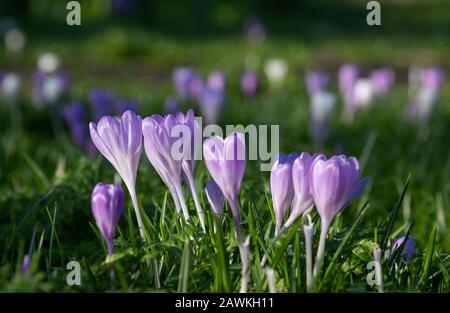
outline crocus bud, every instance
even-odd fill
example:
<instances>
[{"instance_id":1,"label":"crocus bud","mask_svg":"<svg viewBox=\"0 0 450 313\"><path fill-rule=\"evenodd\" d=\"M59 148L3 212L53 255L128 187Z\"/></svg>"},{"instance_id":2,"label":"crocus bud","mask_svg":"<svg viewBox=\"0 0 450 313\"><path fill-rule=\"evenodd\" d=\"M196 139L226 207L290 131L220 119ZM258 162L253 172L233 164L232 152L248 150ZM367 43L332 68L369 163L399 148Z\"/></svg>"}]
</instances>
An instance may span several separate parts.
<instances>
[{"instance_id":1,"label":"crocus bud","mask_svg":"<svg viewBox=\"0 0 450 313\"><path fill-rule=\"evenodd\" d=\"M259 84L259 80L257 75L255 72L247 71L242 74L240 82L241 89L245 96L250 97L255 95L257 91Z\"/></svg>"},{"instance_id":2,"label":"crocus bud","mask_svg":"<svg viewBox=\"0 0 450 313\"><path fill-rule=\"evenodd\" d=\"M312 208L313 201L310 184L310 169L313 162L315 158L319 157L320 155L311 156L308 152L302 152L294 161L292 167L292 179L293 185L294 195L292 203L292 210L290 215L284 227L290 227L295 220L304 213L308 211Z\"/></svg>"},{"instance_id":3,"label":"crocus bud","mask_svg":"<svg viewBox=\"0 0 450 313\"><path fill-rule=\"evenodd\" d=\"M284 217L292 202L294 191L292 181L292 164L296 154L292 154L288 156L280 153L278 159L272 166L270 177L270 186L274 211L276 219L276 224L275 235L277 235L282 225Z\"/></svg>"},{"instance_id":4,"label":"crocus bud","mask_svg":"<svg viewBox=\"0 0 450 313\"><path fill-rule=\"evenodd\" d=\"M330 80L330 78L328 74L324 72L310 72L306 74L305 79L305 84L309 95L311 96L316 93L324 90L327 86Z\"/></svg>"},{"instance_id":5,"label":"crocus bud","mask_svg":"<svg viewBox=\"0 0 450 313\"><path fill-rule=\"evenodd\" d=\"M390 68L381 68L371 72L369 78L372 86L373 92L376 96L382 96L386 94L390 89L393 85L395 80L395 75L394 71Z\"/></svg>"},{"instance_id":6,"label":"crocus bud","mask_svg":"<svg viewBox=\"0 0 450 313\"><path fill-rule=\"evenodd\" d=\"M218 185L212 180L206 184L205 188L205 192L210 206L212 211L215 215L220 216L223 214L224 198L224 197Z\"/></svg>"},{"instance_id":7,"label":"crocus bud","mask_svg":"<svg viewBox=\"0 0 450 313\"><path fill-rule=\"evenodd\" d=\"M406 238L405 236L401 236L394 240L394 241L391 247L391 255L397 249L404 243L403 249L400 255L405 261L410 261L414 254L415 254L416 248L416 243L414 239L410 237L408 237L405 244L404 242Z\"/></svg>"},{"instance_id":8,"label":"crocus bud","mask_svg":"<svg viewBox=\"0 0 450 313\"><path fill-rule=\"evenodd\" d=\"M25 255L22 262L21 269L20 268L21 273L27 273L31 265L31 260L29 254Z\"/></svg>"},{"instance_id":9,"label":"crocus bud","mask_svg":"<svg viewBox=\"0 0 450 313\"><path fill-rule=\"evenodd\" d=\"M225 198L230 205L234 220L239 241L243 241L241 230L239 213L238 208L238 199L241 183L244 175L246 163L246 154L245 139L242 133L232 132L225 140L220 137L216 136L211 137L204 141L203 146L204 161L209 172L214 180L221 190Z\"/></svg>"},{"instance_id":10,"label":"crocus bud","mask_svg":"<svg viewBox=\"0 0 450 313\"><path fill-rule=\"evenodd\" d=\"M96 223L106 242L108 253L111 256L113 252L113 241L115 234L117 225L121 216L122 211L124 204L124 193L122 188L118 185L110 185L102 183L98 183L95 187L92 194L91 203L92 210Z\"/></svg>"},{"instance_id":11,"label":"crocus bud","mask_svg":"<svg viewBox=\"0 0 450 313\"><path fill-rule=\"evenodd\" d=\"M360 179L360 169L358 160L354 157L347 157L343 155L338 156L334 156L327 160L324 155L319 155L314 161L311 167L311 190L315 204L321 218L323 224L329 225L336 214L340 212L349 203L361 195L370 178Z\"/></svg>"}]
</instances>

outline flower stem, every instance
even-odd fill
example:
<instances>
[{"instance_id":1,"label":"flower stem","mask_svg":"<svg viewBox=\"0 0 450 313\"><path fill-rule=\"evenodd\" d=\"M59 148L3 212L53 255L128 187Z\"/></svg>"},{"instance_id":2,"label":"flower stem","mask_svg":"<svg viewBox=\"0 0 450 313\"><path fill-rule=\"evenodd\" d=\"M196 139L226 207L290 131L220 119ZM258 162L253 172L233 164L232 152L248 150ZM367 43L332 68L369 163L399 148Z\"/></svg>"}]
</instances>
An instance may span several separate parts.
<instances>
[{"instance_id":1,"label":"flower stem","mask_svg":"<svg viewBox=\"0 0 450 313\"><path fill-rule=\"evenodd\" d=\"M189 221L190 217L183 191L182 192L181 184L178 184L178 186L175 186L175 188L183 213L185 217L186 222Z\"/></svg>"},{"instance_id":2,"label":"flower stem","mask_svg":"<svg viewBox=\"0 0 450 313\"><path fill-rule=\"evenodd\" d=\"M188 182L189 188L191 192L193 198L197 213L199 217L200 223L202 228L206 233L206 230L204 218L204 213L200 204L200 202L196 191L195 182L192 173L186 174L186 176Z\"/></svg>"},{"instance_id":3,"label":"flower stem","mask_svg":"<svg viewBox=\"0 0 450 313\"><path fill-rule=\"evenodd\" d=\"M236 229L236 232L239 244L243 242L241 226L240 221L239 213L238 208L238 204L237 200L229 200L229 205L230 205Z\"/></svg>"},{"instance_id":4,"label":"flower stem","mask_svg":"<svg viewBox=\"0 0 450 313\"><path fill-rule=\"evenodd\" d=\"M325 249L326 239L330 224L330 222L323 219L321 221L321 230L319 244L316 257L316 260L313 273L313 277L311 285L311 290L314 291L316 282L318 277L320 274L321 268L323 264L324 255Z\"/></svg>"},{"instance_id":5,"label":"flower stem","mask_svg":"<svg viewBox=\"0 0 450 313\"><path fill-rule=\"evenodd\" d=\"M306 281L307 289L308 293L311 289L312 285L312 252L313 254L312 247L312 238L314 226L312 223L310 225L306 225L306 224L303 226L305 242L306 252Z\"/></svg>"},{"instance_id":6,"label":"flower stem","mask_svg":"<svg viewBox=\"0 0 450 313\"><path fill-rule=\"evenodd\" d=\"M135 187L130 188L127 185L130 195L133 205L135 212L138 225L139 231L141 238L145 241L147 241L147 239L145 235L144 226L141 215L140 210L138 203L136 194Z\"/></svg>"}]
</instances>

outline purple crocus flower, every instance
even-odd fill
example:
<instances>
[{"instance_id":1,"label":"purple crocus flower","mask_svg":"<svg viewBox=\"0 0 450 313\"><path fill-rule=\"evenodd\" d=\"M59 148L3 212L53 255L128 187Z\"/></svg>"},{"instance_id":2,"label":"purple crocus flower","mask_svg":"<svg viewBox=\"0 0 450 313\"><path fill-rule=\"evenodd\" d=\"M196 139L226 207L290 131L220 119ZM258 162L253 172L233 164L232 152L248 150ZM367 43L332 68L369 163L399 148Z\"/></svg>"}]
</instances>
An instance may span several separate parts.
<instances>
[{"instance_id":1,"label":"purple crocus flower","mask_svg":"<svg viewBox=\"0 0 450 313\"><path fill-rule=\"evenodd\" d=\"M208 75L207 84L209 88L223 92L225 91L226 85L226 77L223 71L222 71L217 70L212 72Z\"/></svg>"},{"instance_id":2,"label":"purple crocus flower","mask_svg":"<svg viewBox=\"0 0 450 313\"><path fill-rule=\"evenodd\" d=\"M31 265L31 259L29 255L27 254L26 254L23 259L20 271L22 273L27 273Z\"/></svg>"},{"instance_id":3,"label":"purple crocus flower","mask_svg":"<svg viewBox=\"0 0 450 313\"><path fill-rule=\"evenodd\" d=\"M441 68L437 67L430 67L425 69L422 73L422 86L433 90L439 90L445 80L445 76L444 72Z\"/></svg>"},{"instance_id":4,"label":"purple crocus flower","mask_svg":"<svg viewBox=\"0 0 450 313\"><path fill-rule=\"evenodd\" d=\"M85 113L83 105L79 101L75 101L65 105L62 109L61 114L65 122L68 126L73 140L78 147L83 147L86 141L89 137L88 126L87 122L85 120Z\"/></svg>"},{"instance_id":5,"label":"purple crocus flower","mask_svg":"<svg viewBox=\"0 0 450 313\"><path fill-rule=\"evenodd\" d=\"M339 87L342 94L345 94L348 90L352 89L357 80L359 76L359 71L358 67L354 64L353 64L348 63L343 65L339 68L338 75Z\"/></svg>"},{"instance_id":6,"label":"purple crocus flower","mask_svg":"<svg viewBox=\"0 0 450 313\"><path fill-rule=\"evenodd\" d=\"M330 79L329 75L327 73L323 72L310 72L306 74L305 79L305 83L307 91L310 96L320 91L323 91L328 86Z\"/></svg>"},{"instance_id":7,"label":"purple crocus flower","mask_svg":"<svg viewBox=\"0 0 450 313\"><path fill-rule=\"evenodd\" d=\"M316 265L314 271L315 278L320 271L322 264L325 247L325 243L328 230L334 217L351 202L362 194L370 178L366 177L360 180L360 172L359 161L354 157L347 157L343 155L333 157L327 160L325 156L321 155L316 158L311 166L310 180L312 194L316 207L321 219L321 234L316 259Z\"/></svg>"},{"instance_id":8,"label":"purple crocus flower","mask_svg":"<svg viewBox=\"0 0 450 313\"><path fill-rule=\"evenodd\" d=\"M98 183L95 187L92 193L91 202L92 212L97 225L103 236L106 242L108 253L111 256L113 252L113 240L115 236L116 228L121 216L124 203L124 193L122 188L118 185L110 185L102 183Z\"/></svg>"},{"instance_id":9,"label":"purple crocus flower","mask_svg":"<svg viewBox=\"0 0 450 313\"><path fill-rule=\"evenodd\" d=\"M183 150L182 172L184 177L188 184L191 193L193 197L196 208L202 228L206 231L204 220L204 216L199 199L198 198L195 185L194 174L196 161L200 153L201 145L201 135L200 124L195 120L194 113L190 108L185 115L179 111L176 115L176 119L179 126L179 131L182 135L183 145L184 152Z\"/></svg>"},{"instance_id":10,"label":"purple crocus flower","mask_svg":"<svg viewBox=\"0 0 450 313\"><path fill-rule=\"evenodd\" d=\"M181 176L183 156L183 152L173 150L174 144L180 139L173 136L173 131L178 124L177 119L174 115L170 114L164 117L157 115L153 115L144 119L142 125L142 130L144 138L144 146L147 157L171 193L174 201L177 213L182 210L186 221L190 218L185 199L181 185ZM180 153L176 157L173 153Z\"/></svg>"},{"instance_id":11,"label":"purple crocus flower","mask_svg":"<svg viewBox=\"0 0 450 313\"><path fill-rule=\"evenodd\" d=\"M166 99L164 106L164 107L166 114L174 114L180 110L180 106L176 98L172 96L167 98Z\"/></svg>"},{"instance_id":12,"label":"purple crocus flower","mask_svg":"<svg viewBox=\"0 0 450 313\"><path fill-rule=\"evenodd\" d=\"M401 257L406 261L410 261L415 253L416 249L416 242L413 238L409 237L404 245L401 253ZM404 242L406 238L405 236L401 236L401 237L396 238L391 247L391 254L397 249L401 247L401 246Z\"/></svg>"},{"instance_id":13,"label":"purple crocus flower","mask_svg":"<svg viewBox=\"0 0 450 313\"><path fill-rule=\"evenodd\" d=\"M208 89L212 89L211 88L207 86L201 77L196 73L194 73L194 74L188 82L188 94L189 98L196 101L200 101L200 99L203 95L204 90L208 88ZM216 91L220 92L219 90Z\"/></svg>"},{"instance_id":14,"label":"purple crocus flower","mask_svg":"<svg viewBox=\"0 0 450 313\"><path fill-rule=\"evenodd\" d=\"M204 141L203 146L203 153L206 166L213 179L221 190L225 198L228 202L232 211L234 221L239 242L243 240L242 236L238 206L238 199L241 183L244 175L246 163L246 156L245 137L240 133L234 132L224 139L218 136L211 137Z\"/></svg>"},{"instance_id":15,"label":"purple crocus flower","mask_svg":"<svg viewBox=\"0 0 450 313\"><path fill-rule=\"evenodd\" d=\"M206 124L214 124L218 122L219 118L224 106L226 100L225 95L222 91L215 90L208 87L206 87L203 92L199 100L201 112Z\"/></svg>"},{"instance_id":16,"label":"purple crocus flower","mask_svg":"<svg viewBox=\"0 0 450 313\"><path fill-rule=\"evenodd\" d=\"M138 109L138 104L136 101L124 99L119 99L115 104L116 112L118 115L122 115L124 112L128 111L132 111L136 112Z\"/></svg>"},{"instance_id":17,"label":"purple crocus flower","mask_svg":"<svg viewBox=\"0 0 450 313\"><path fill-rule=\"evenodd\" d=\"M172 74L172 78L175 89L180 96L184 97L188 97L190 93L189 90L189 86L192 79L197 75L193 69L189 67L177 67L179 68L175 68Z\"/></svg>"},{"instance_id":18,"label":"purple crocus flower","mask_svg":"<svg viewBox=\"0 0 450 313\"><path fill-rule=\"evenodd\" d=\"M376 96L382 96L386 94L392 87L395 81L395 75L394 71L390 68L385 67L372 71L369 77L369 79L371 83L373 91Z\"/></svg>"},{"instance_id":19,"label":"purple crocus flower","mask_svg":"<svg viewBox=\"0 0 450 313\"><path fill-rule=\"evenodd\" d=\"M256 73L251 71L247 71L243 73L241 77L240 84L241 89L245 96L250 97L255 95L257 91L259 85L259 81L258 77Z\"/></svg>"},{"instance_id":20,"label":"purple crocus flower","mask_svg":"<svg viewBox=\"0 0 450 313\"><path fill-rule=\"evenodd\" d=\"M136 194L136 176L142 150L142 122L141 117L137 115L132 111L126 111L119 119L111 116L103 116L97 124L92 122L89 124L90 134L93 142L97 148L112 165L123 180L130 194L133 203L141 237L145 240L145 234Z\"/></svg>"},{"instance_id":21,"label":"purple crocus flower","mask_svg":"<svg viewBox=\"0 0 450 313\"><path fill-rule=\"evenodd\" d=\"M287 211L290 207L294 196L294 191L292 181L292 164L297 154L291 154L287 156L281 153L278 156L278 160L275 161L272 167L270 177L270 185L273 207L276 219L276 223L275 236L278 235L280 229Z\"/></svg>"},{"instance_id":22,"label":"purple crocus flower","mask_svg":"<svg viewBox=\"0 0 450 313\"><path fill-rule=\"evenodd\" d=\"M251 42L257 43L262 42L265 38L266 34L264 26L260 20L257 17L251 16L246 19L245 24L245 30L247 39Z\"/></svg>"},{"instance_id":23,"label":"purple crocus flower","mask_svg":"<svg viewBox=\"0 0 450 313\"><path fill-rule=\"evenodd\" d=\"M205 187L205 192L210 206L213 213L218 216L222 216L223 212L224 201L224 197L218 185L212 180L208 181Z\"/></svg>"},{"instance_id":24,"label":"purple crocus flower","mask_svg":"<svg viewBox=\"0 0 450 313\"><path fill-rule=\"evenodd\" d=\"M92 89L90 93L90 100L91 106L93 110L95 121L99 121L103 116L107 116L112 114L112 107L115 99L115 95L112 91L97 89Z\"/></svg>"},{"instance_id":25,"label":"purple crocus flower","mask_svg":"<svg viewBox=\"0 0 450 313\"><path fill-rule=\"evenodd\" d=\"M313 162L316 158L322 156L319 154L312 156L307 152L302 152L294 161L292 167L292 179L294 195L292 203L292 210L290 215L287 221L284 226L286 228L290 227L294 223L296 219L304 213L312 209L313 203L314 205L310 184L310 180L311 166Z\"/></svg>"}]
</instances>

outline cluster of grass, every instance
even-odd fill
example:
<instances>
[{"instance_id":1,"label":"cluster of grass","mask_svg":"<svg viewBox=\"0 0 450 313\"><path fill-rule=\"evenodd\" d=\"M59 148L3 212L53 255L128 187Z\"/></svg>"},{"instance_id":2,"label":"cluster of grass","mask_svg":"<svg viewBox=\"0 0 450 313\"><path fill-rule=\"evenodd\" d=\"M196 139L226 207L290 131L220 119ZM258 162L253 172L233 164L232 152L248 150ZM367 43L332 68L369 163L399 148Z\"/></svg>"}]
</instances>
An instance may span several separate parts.
<instances>
[{"instance_id":1,"label":"cluster of grass","mask_svg":"<svg viewBox=\"0 0 450 313\"><path fill-rule=\"evenodd\" d=\"M421 129L405 121L402 114L408 99L405 83L407 66L414 60L424 43L431 47L418 62L448 65L445 53L448 42L437 32L436 36L417 35L424 40L419 42L409 35L386 38L381 34L368 36L324 35L325 40L318 42L313 32L304 41L292 34L269 37L263 45L249 46L240 35L188 37L147 30L142 25L108 26L88 29L78 37L36 35L30 35L27 51L22 57L9 59L0 51L1 66L29 75L38 54L49 49L60 54L64 66L71 72L74 85L68 98L85 100L91 87L111 88L121 95L137 99L141 104L138 113L144 116L163 112L164 98L174 92L169 78L171 69L178 65L194 65L203 74L219 67L228 75L227 104L220 121L222 125L251 124L280 125L281 152L302 151L321 152L331 156L337 148L360 159L363 173L373 178L363 196L338 216L328 237L323 274L318 283L318 291L363 291L376 292L378 288L367 284L367 263L373 260L373 248L378 245L387 249L395 237L408 234L417 240L417 251L411 261L399 269L391 259L383 261L384 291L449 292L450 239L448 235L450 192L450 162L448 140L450 136L450 89L447 81L427 129ZM100 181L111 183L118 178L105 158L91 159L75 147L54 109L36 109L30 105L26 92L14 108L0 101L0 290L7 291L240 291L241 263L231 214L228 207L215 235L205 195L200 191L202 205L207 213L207 233L203 234L195 215L189 225L179 224L170 195L144 156L138 170L137 193L151 240L147 245L140 241L130 199L128 199L115 241L115 255L106 263L106 251L91 214L90 195L95 184ZM244 235L250 235L250 292L265 292L269 289L265 271L259 264L264 255L268 256L267 265L275 271L276 287L279 292L304 292L306 288L304 237L297 224L272 244L274 225L267 173L260 172L258 162L249 161L240 194L240 204ZM397 85L387 97L378 100L366 111L358 112L353 124L342 123L338 112L332 122L331 136L322 147L314 146L308 135L308 99L302 85L303 69L321 67L334 71L340 63L352 59L367 69L380 65L393 65L397 70ZM274 56L284 57L290 66L285 85L280 90L270 90L263 78L260 93L253 99L243 98L238 87L238 78L248 59L261 61ZM66 264L73 259L81 263L82 286L68 286ZM197 190L201 191L210 177L203 163L199 162L195 175ZM24 253L32 255L32 266L26 274L19 273ZM182 110L192 107L199 114L195 105L184 102ZM189 210L195 211L192 199L188 197ZM317 248L318 234L316 229L313 246ZM337 91L335 75L331 89ZM441 10L433 9L439 17Z\"/></svg>"}]
</instances>

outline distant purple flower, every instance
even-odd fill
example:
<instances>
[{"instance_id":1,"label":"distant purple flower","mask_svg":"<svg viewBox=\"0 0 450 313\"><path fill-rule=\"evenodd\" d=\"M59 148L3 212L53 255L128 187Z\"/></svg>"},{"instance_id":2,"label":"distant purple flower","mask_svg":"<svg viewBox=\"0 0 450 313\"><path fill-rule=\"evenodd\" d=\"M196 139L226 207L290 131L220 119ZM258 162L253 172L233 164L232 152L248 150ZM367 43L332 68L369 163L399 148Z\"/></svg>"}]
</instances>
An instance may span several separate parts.
<instances>
[{"instance_id":1,"label":"distant purple flower","mask_svg":"<svg viewBox=\"0 0 450 313\"><path fill-rule=\"evenodd\" d=\"M224 92L226 87L226 78L225 74L221 71L216 70L216 71L211 72L208 76L207 84L209 88L219 91Z\"/></svg>"},{"instance_id":2,"label":"distant purple flower","mask_svg":"<svg viewBox=\"0 0 450 313\"><path fill-rule=\"evenodd\" d=\"M132 111L137 112L138 110L138 104L136 101L123 99L120 99L116 101L115 105L116 109L116 113L121 116L124 112L128 111Z\"/></svg>"},{"instance_id":3,"label":"distant purple flower","mask_svg":"<svg viewBox=\"0 0 450 313\"><path fill-rule=\"evenodd\" d=\"M357 80L359 76L359 70L357 66L353 64L343 64L339 69L338 74L339 86L341 93L345 94L349 89L352 89Z\"/></svg>"},{"instance_id":4,"label":"distant purple flower","mask_svg":"<svg viewBox=\"0 0 450 313\"><path fill-rule=\"evenodd\" d=\"M32 96L33 100L36 105L51 104L55 103L61 96L69 90L71 85L69 73L65 72L59 72L50 74L46 74L39 70L34 72L33 77L33 85Z\"/></svg>"},{"instance_id":5,"label":"distant purple flower","mask_svg":"<svg viewBox=\"0 0 450 313\"><path fill-rule=\"evenodd\" d=\"M145 239L144 227L141 217L136 194L136 176L142 150L142 118L131 111L126 111L119 119L111 116L103 116L97 124L93 123L89 123L90 134L93 142L97 148L112 165L123 180L130 194L135 210L140 232L142 238Z\"/></svg>"},{"instance_id":6,"label":"distant purple flower","mask_svg":"<svg viewBox=\"0 0 450 313\"><path fill-rule=\"evenodd\" d=\"M259 85L259 81L258 77L256 73L251 71L247 71L242 74L240 82L241 89L245 96L250 97L255 95L257 91Z\"/></svg>"},{"instance_id":7,"label":"distant purple flower","mask_svg":"<svg viewBox=\"0 0 450 313\"><path fill-rule=\"evenodd\" d=\"M102 117L107 116L112 114L113 104L115 99L115 95L112 91L97 89L92 89L90 93L90 102L93 110L94 116L94 121L99 121Z\"/></svg>"},{"instance_id":8,"label":"distant purple flower","mask_svg":"<svg viewBox=\"0 0 450 313\"><path fill-rule=\"evenodd\" d=\"M174 114L180 110L180 106L176 98L177 97L169 96L171 97L167 97L164 105L165 113L168 114Z\"/></svg>"},{"instance_id":9,"label":"distant purple flower","mask_svg":"<svg viewBox=\"0 0 450 313\"><path fill-rule=\"evenodd\" d=\"M70 131L71 136L75 144L79 147L84 147L85 143L89 138L88 124L85 119L85 113L83 105L79 102L75 101L68 104L63 107L61 112L63 119L68 126Z\"/></svg>"},{"instance_id":10,"label":"distant purple flower","mask_svg":"<svg viewBox=\"0 0 450 313\"><path fill-rule=\"evenodd\" d=\"M121 216L124 203L124 193L122 188L118 185L109 185L102 183L98 183L95 187L92 193L91 204L92 210L96 223L106 242L108 253L111 256L113 252L113 240L115 236L116 228Z\"/></svg>"},{"instance_id":11,"label":"distant purple flower","mask_svg":"<svg viewBox=\"0 0 450 313\"><path fill-rule=\"evenodd\" d=\"M181 185L181 179L183 155L177 158L172 154L174 145L179 139L173 136L172 132L178 124L177 119L174 115L170 114L164 117L157 115L153 115L144 119L142 125L142 130L144 138L144 146L147 157L171 193L174 201L177 213L182 211L187 222L190 218L183 192Z\"/></svg>"},{"instance_id":12,"label":"distant purple flower","mask_svg":"<svg viewBox=\"0 0 450 313\"><path fill-rule=\"evenodd\" d=\"M410 237L408 237L408 238L405 244L404 244L402 252L400 254L402 258L406 261L410 261L415 253L416 249L416 243L414 239ZM396 239L391 246L391 254L403 244L406 238L405 236L401 236Z\"/></svg>"},{"instance_id":13,"label":"distant purple flower","mask_svg":"<svg viewBox=\"0 0 450 313\"><path fill-rule=\"evenodd\" d=\"M179 67L175 69L174 69L172 74L172 78L175 89L180 96L184 97L188 97L190 94L190 87L191 79L192 81L196 75L197 77L197 75L193 69L189 67Z\"/></svg>"},{"instance_id":14,"label":"distant purple flower","mask_svg":"<svg viewBox=\"0 0 450 313\"><path fill-rule=\"evenodd\" d=\"M445 80L445 76L444 72L441 68L437 67L429 67L424 70L422 74L422 84L424 87L436 90L440 89Z\"/></svg>"},{"instance_id":15,"label":"distant purple flower","mask_svg":"<svg viewBox=\"0 0 450 313\"><path fill-rule=\"evenodd\" d=\"M28 272L29 269L31 265L31 259L29 255L27 254L26 254L23 259L20 271L22 272L20 273L24 273Z\"/></svg>"},{"instance_id":16,"label":"distant purple flower","mask_svg":"<svg viewBox=\"0 0 450 313\"><path fill-rule=\"evenodd\" d=\"M205 188L205 192L210 206L212 211L215 215L220 216L223 214L224 198L224 197L218 185L212 180L206 184Z\"/></svg>"},{"instance_id":17,"label":"distant purple flower","mask_svg":"<svg viewBox=\"0 0 450 313\"><path fill-rule=\"evenodd\" d=\"M246 36L249 41L257 43L262 41L264 40L266 35L264 26L260 20L257 18L252 16L248 18L247 18L245 22L245 28Z\"/></svg>"},{"instance_id":18,"label":"distant purple flower","mask_svg":"<svg viewBox=\"0 0 450 313\"><path fill-rule=\"evenodd\" d=\"M200 101L200 99L203 95L205 89L212 89L208 87L207 87L205 83L201 77L197 74L195 72L195 75L191 77L191 78L188 83L188 95L191 99L196 101ZM218 91L216 92L222 92L220 91L216 90Z\"/></svg>"},{"instance_id":19,"label":"distant purple flower","mask_svg":"<svg viewBox=\"0 0 450 313\"><path fill-rule=\"evenodd\" d=\"M317 92L322 91L328 86L330 79L329 75L327 73L323 72L310 72L306 74L305 78L305 82L306 88L310 96Z\"/></svg>"},{"instance_id":20,"label":"distant purple flower","mask_svg":"<svg viewBox=\"0 0 450 313\"><path fill-rule=\"evenodd\" d=\"M298 154L294 153L287 156L281 153L278 156L278 160L276 160L272 167L270 177L270 186L274 212L276 219L276 224L275 235L277 235L282 225L286 213L290 207L294 196L294 191L292 181L292 164Z\"/></svg>"},{"instance_id":21,"label":"distant purple flower","mask_svg":"<svg viewBox=\"0 0 450 313\"><path fill-rule=\"evenodd\" d=\"M312 156L307 152L303 152L293 161L292 168L292 178L293 188L294 194L292 204L292 210L290 215L285 225L286 228L291 226L297 218L307 211L311 210L314 203L313 200L310 183L311 179L310 175L311 171L311 166L316 158L320 156L320 154Z\"/></svg>"},{"instance_id":22,"label":"distant purple flower","mask_svg":"<svg viewBox=\"0 0 450 313\"><path fill-rule=\"evenodd\" d=\"M206 124L213 124L217 123L219 119L225 103L226 98L224 93L220 91L212 89L208 87L204 89L202 94L199 100L201 113L204 119Z\"/></svg>"},{"instance_id":23,"label":"distant purple flower","mask_svg":"<svg viewBox=\"0 0 450 313\"><path fill-rule=\"evenodd\" d=\"M372 85L374 94L378 96L382 96L386 94L392 87L395 81L395 75L394 71L390 68L384 67L386 68L382 68L372 71L369 77L371 84Z\"/></svg>"},{"instance_id":24,"label":"distant purple flower","mask_svg":"<svg viewBox=\"0 0 450 313\"><path fill-rule=\"evenodd\" d=\"M204 141L203 146L204 161L208 170L216 184L218 185L229 204L232 211L234 221L239 242L243 240L242 236L238 206L238 199L241 183L244 175L246 164L246 157L245 136L240 133L234 132L224 139L220 137L216 136L211 137Z\"/></svg>"}]
</instances>

